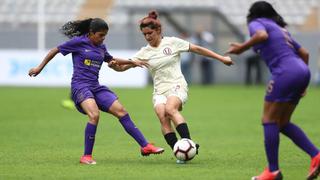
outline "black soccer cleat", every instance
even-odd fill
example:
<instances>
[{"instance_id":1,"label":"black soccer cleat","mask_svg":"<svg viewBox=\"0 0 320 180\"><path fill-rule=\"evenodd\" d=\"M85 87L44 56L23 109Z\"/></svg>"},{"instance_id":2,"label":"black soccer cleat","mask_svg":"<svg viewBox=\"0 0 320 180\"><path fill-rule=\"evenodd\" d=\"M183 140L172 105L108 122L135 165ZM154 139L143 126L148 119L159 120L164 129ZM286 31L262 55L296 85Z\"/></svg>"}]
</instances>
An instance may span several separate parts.
<instances>
[{"instance_id":1,"label":"black soccer cleat","mask_svg":"<svg viewBox=\"0 0 320 180\"><path fill-rule=\"evenodd\" d=\"M198 144L196 144L196 154L198 154L198 152L200 145Z\"/></svg>"}]
</instances>

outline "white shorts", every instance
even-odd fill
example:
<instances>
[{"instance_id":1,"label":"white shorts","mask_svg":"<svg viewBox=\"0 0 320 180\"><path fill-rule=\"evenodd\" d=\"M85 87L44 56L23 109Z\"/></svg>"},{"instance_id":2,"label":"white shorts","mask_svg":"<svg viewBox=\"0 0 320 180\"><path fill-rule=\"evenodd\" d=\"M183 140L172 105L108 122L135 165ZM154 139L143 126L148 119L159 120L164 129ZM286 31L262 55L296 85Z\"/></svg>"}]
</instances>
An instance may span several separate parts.
<instances>
[{"instance_id":1,"label":"white shorts","mask_svg":"<svg viewBox=\"0 0 320 180\"><path fill-rule=\"evenodd\" d=\"M159 104L166 104L167 100L167 98L171 96L175 96L179 98L181 101L183 106L183 104L185 104L188 98L188 88L180 85L176 85L171 89L169 90L164 93L160 94L154 94L153 97L153 103L154 107Z\"/></svg>"}]
</instances>

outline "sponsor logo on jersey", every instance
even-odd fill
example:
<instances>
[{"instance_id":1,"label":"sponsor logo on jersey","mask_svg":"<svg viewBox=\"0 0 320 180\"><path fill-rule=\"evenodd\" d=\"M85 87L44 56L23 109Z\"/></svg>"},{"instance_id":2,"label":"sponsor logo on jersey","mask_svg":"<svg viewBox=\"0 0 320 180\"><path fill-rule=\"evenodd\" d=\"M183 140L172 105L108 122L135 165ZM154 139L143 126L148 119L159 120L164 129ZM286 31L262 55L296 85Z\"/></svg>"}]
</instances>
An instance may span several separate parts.
<instances>
[{"instance_id":1,"label":"sponsor logo on jersey","mask_svg":"<svg viewBox=\"0 0 320 180\"><path fill-rule=\"evenodd\" d=\"M86 66L91 66L99 68L101 67L101 62L88 59L86 59L85 58L84 63Z\"/></svg>"}]
</instances>

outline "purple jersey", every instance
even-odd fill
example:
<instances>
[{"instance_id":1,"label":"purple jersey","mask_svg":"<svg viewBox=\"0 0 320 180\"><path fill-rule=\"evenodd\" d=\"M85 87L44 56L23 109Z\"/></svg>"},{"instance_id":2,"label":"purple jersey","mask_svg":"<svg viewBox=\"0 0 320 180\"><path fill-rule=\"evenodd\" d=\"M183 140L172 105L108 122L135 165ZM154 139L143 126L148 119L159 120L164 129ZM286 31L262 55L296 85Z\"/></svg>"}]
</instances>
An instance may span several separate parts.
<instances>
[{"instance_id":1,"label":"purple jersey","mask_svg":"<svg viewBox=\"0 0 320 180\"><path fill-rule=\"evenodd\" d=\"M100 110L107 112L113 103L118 97L108 88L104 86L99 85L98 79L100 70L103 62L109 62L113 57L108 53L106 48L104 44L97 46L93 45L86 34L78 37L75 37L61 45L58 46L59 51L64 55L72 53L73 65L73 73L71 85L71 96L78 110L82 113L87 114L82 108L80 104L85 100L89 98L94 98Z\"/></svg>"},{"instance_id":2,"label":"purple jersey","mask_svg":"<svg viewBox=\"0 0 320 180\"><path fill-rule=\"evenodd\" d=\"M113 58L108 52L104 44L97 46L93 45L90 41L86 34L81 36L77 36L66 42L58 46L59 52L65 55L72 53L73 65L73 74L72 79L71 86L82 87L90 85L98 85L99 72L103 62L105 61L109 61Z\"/></svg>"},{"instance_id":3,"label":"purple jersey","mask_svg":"<svg viewBox=\"0 0 320 180\"><path fill-rule=\"evenodd\" d=\"M261 43L254 45L254 50L259 53L266 63L272 75L268 85L267 93L264 99L271 102L292 102L297 103L301 97L301 95L308 85L310 78L310 72L307 65L305 63L298 55L298 51L301 47L291 36L287 30L283 28L276 24L273 20L265 18L257 18L250 22L249 25L250 36L253 36L257 31L261 30L266 31L268 35L268 39Z\"/></svg>"},{"instance_id":4,"label":"purple jersey","mask_svg":"<svg viewBox=\"0 0 320 180\"><path fill-rule=\"evenodd\" d=\"M253 47L255 52L259 53L266 63L270 70L272 74L279 72L283 69L280 64L284 63L289 66L288 69L290 69L290 64L295 64L297 63L303 66L307 66L303 62L298 55L298 50L301 46L294 40L286 29L279 26L273 20L266 18L257 18L249 23L250 36L253 36L258 30L262 30L268 32L268 39L261 43L257 44Z\"/></svg>"}]
</instances>

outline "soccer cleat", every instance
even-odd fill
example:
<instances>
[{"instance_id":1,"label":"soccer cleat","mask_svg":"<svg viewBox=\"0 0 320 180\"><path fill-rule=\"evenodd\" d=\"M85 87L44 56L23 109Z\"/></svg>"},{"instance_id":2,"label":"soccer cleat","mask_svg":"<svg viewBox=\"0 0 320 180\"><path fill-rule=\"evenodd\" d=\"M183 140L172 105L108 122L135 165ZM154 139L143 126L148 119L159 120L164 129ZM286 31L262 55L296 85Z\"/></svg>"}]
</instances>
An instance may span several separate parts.
<instances>
[{"instance_id":1,"label":"soccer cleat","mask_svg":"<svg viewBox=\"0 0 320 180\"><path fill-rule=\"evenodd\" d=\"M147 156L151 154L160 154L164 152L164 149L159 147L154 146L154 145L150 143L148 144L147 145L147 146L141 148L141 155L143 156Z\"/></svg>"},{"instance_id":2,"label":"soccer cleat","mask_svg":"<svg viewBox=\"0 0 320 180\"><path fill-rule=\"evenodd\" d=\"M198 144L196 144L196 154L198 154L198 152L200 145Z\"/></svg>"},{"instance_id":3,"label":"soccer cleat","mask_svg":"<svg viewBox=\"0 0 320 180\"><path fill-rule=\"evenodd\" d=\"M180 159L176 160L176 164L186 164L186 161L182 160L178 160Z\"/></svg>"},{"instance_id":4,"label":"soccer cleat","mask_svg":"<svg viewBox=\"0 0 320 180\"><path fill-rule=\"evenodd\" d=\"M269 168L266 168L263 172L263 173L258 176L252 177L251 180L282 180L283 178L283 177L280 170L272 172L270 172Z\"/></svg>"},{"instance_id":5,"label":"soccer cleat","mask_svg":"<svg viewBox=\"0 0 320 180\"><path fill-rule=\"evenodd\" d=\"M314 159L313 157L311 161L309 173L307 177L307 180L313 180L317 178L319 176L320 172L320 153L318 153L319 154L314 157Z\"/></svg>"},{"instance_id":6,"label":"soccer cleat","mask_svg":"<svg viewBox=\"0 0 320 180\"><path fill-rule=\"evenodd\" d=\"M94 165L97 163L95 162L97 161L93 160L92 155L83 155L80 160L80 162L81 164Z\"/></svg>"}]
</instances>

